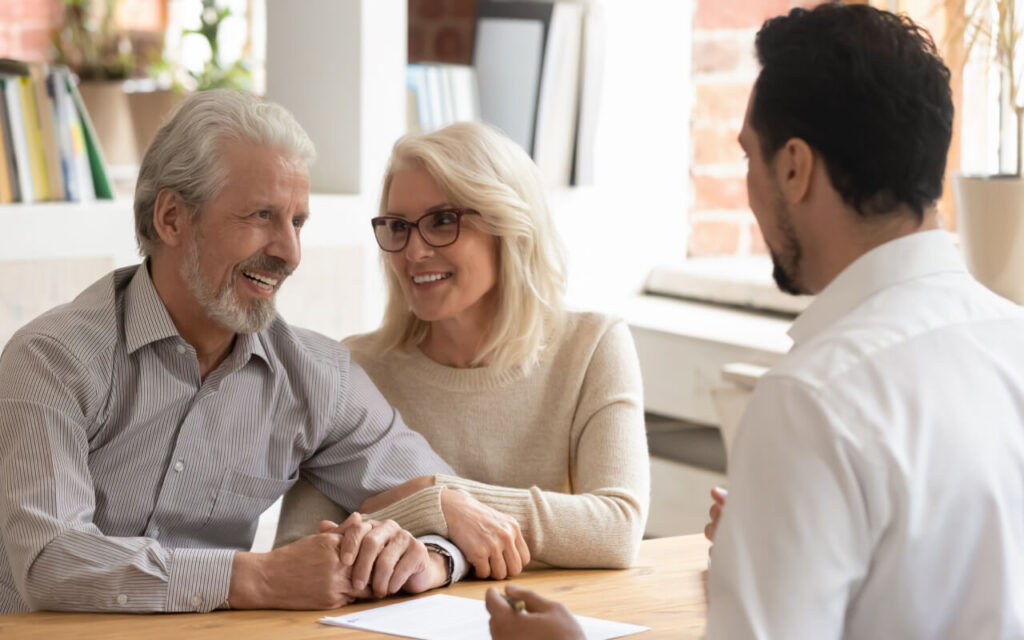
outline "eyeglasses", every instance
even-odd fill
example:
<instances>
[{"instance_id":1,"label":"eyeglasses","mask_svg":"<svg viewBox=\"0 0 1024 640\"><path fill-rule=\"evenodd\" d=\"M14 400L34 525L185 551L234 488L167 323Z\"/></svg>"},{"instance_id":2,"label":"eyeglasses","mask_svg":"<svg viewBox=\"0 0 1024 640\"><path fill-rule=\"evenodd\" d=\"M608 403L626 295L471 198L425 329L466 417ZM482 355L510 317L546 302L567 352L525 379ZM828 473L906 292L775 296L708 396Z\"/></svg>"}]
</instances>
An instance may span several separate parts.
<instances>
[{"instance_id":1,"label":"eyeglasses","mask_svg":"<svg viewBox=\"0 0 1024 640\"><path fill-rule=\"evenodd\" d=\"M461 218L465 215L480 215L475 210L449 209L428 213L415 222L396 216L384 216L372 218L371 222L376 240L381 249L387 252L399 252L407 247L411 234L411 229L415 227L426 245L437 248L448 246L456 242L460 234Z\"/></svg>"}]
</instances>

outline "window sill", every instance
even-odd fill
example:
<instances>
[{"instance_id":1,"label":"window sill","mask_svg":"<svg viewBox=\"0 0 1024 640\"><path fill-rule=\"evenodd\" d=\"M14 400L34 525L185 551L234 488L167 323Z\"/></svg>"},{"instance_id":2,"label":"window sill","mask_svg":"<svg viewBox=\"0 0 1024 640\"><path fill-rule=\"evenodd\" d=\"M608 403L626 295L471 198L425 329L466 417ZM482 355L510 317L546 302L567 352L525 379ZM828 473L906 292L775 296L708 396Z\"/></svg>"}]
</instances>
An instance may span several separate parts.
<instances>
[{"instance_id":1,"label":"window sill","mask_svg":"<svg viewBox=\"0 0 1024 640\"><path fill-rule=\"evenodd\" d=\"M793 296L779 291L772 278L772 261L767 255L754 256L732 256L691 258L681 265L656 267L650 273L645 284L646 293L675 297L746 309L766 311L792 317L803 311L812 300L812 296Z\"/></svg>"}]
</instances>

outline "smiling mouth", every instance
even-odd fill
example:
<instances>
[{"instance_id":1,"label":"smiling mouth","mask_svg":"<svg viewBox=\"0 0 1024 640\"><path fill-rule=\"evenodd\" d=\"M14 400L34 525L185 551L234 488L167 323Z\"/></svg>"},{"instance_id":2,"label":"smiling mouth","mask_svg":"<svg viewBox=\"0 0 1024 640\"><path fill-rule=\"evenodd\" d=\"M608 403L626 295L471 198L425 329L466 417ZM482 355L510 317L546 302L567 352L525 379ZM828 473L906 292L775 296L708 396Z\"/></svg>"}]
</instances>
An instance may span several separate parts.
<instances>
[{"instance_id":1,"label":"smiling mouth","mask_svg":"<svg viewBox=\"0 0 1024 640\"><path fill-rule=\"evenodd\" d=\"M435 273L433 274L429 274L416 276L412 276L412 281L416 284L422 284L435 282L451 278L453 274L451 273Z\"/></svg>"},{"instance_id":2,"label":"smiling mouth","mask_svg":"<svg viewBox=\"0 0 1024 640\"><path fill-rule=\"evenodd\" d=\"M279 279L272 278L256 273L245 271L241 273L259 288L264 290L271 291L277 286L280 281Z\"/></svg>"}]
</instances>

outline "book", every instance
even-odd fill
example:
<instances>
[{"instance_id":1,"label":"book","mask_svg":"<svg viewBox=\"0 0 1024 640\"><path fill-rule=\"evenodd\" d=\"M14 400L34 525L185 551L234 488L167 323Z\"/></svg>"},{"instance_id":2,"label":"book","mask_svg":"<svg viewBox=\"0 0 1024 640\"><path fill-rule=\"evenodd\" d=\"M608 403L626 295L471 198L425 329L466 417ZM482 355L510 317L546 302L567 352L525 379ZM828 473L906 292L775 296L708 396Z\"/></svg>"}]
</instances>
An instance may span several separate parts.
<instances>
[{"instance_id":1,"label":"book","mask_svg":"<svg viewBox=\"0 0 1024 640\"><path fill-rule=\"evenodd\" d=\"M34 93L40 134L40 140L49 193L49 199L60 201L66 200L63 174L55 124L55 115L53 103L47 90L47 82L48 68L44 63L30 62L28 65L32 88Z\"/></svg>"},{"instance_id":2,"label":"book","mask_svg":"<svg viewBox=\"0 0 1024 640\"><path fill-rule=\"evenodd\" d=\"M546 0L517 1L481 0L478 6L477 31L473 57L479 89L480 115L482 120L498 127L527 151L537 164L545 184L549 186L568 185L574 183L579 121L584 23L584 4Z\"/></svg>"},{"instance_id":3,"label":"book","mask_svg":"<svg viewBox=\"0 0 1024 640\"><path fill-rule=\"evenodd\" d=\"M578 107L583 5L561 2L554 4L546 41L541 74L533 148L533 156L545 183L550 186L568 185L572 182L573 158L575 153Z\"/></svg>"},{"instance_id":4,"label":"book","mask_svg":"<svg viewBox=\"0 0 1024 640\"><path fill-rule=\"evenodd\" d=\"M547 2L480 0L478 7L473 59L479 91L480 116L483 121L496 126L533 156L542 71L549 27L554 9L554 4Z\"/></svg>"},{"instance_id":5,"label":"book","mask_svg":"<svg viewBox=\"0 0 1024 640\"><path fill-rule=\"evenodd\" d=\"M21 110L24 122L24 128L27 144L29 165L32 178L32 190L37 200L43 201L51 199L43 148L41 128L35 95L29 76L21 76L17 79L21 105Z\"/></svg>"},{"instance_id":6,"label":"book","mask_svg":"<svg viewBox=\"0 0 1024 640\"><path fill-rule=\"evenodd\" d=\"M81 130L91 173L95 197L99 199L114 199L113 190L106 169L106 164L96 132L72 75L69 73L64 75L65 84L81 124Z\"/></svg>"},{"instance_id":7,"label":"book","mask_svg":"<svg viewBox=\"0 0 1024 640\"><path fill-rule=\"evenodd\" d=\"M605 19L603 3L589 3L584 10L581 52L579 101L574 158L573 156L573 185L588 185L594 183L594 165L595 143L603 79L605 42Z\"/></svg>"},{"instance_id":8,"label":"book","mask_svg":"<svg viewBox=\"0 0 1024 640\"><path fill-rule=\"evenodd\" d=\"M408 114L409 130L426 133L436 130L455 122L480 120L479 99L475 72L472 66L440 63L420 63L407 65L407 86L411 100Z\"/></svg>"},{"instance_id":9,"label":"book","mask_svg":"<svg viewBox=\"0 0 1024 640\"><path fill-rule=\"evenodd\" d=\"M91 170L80 119L68 90L69 72L66 67L53 66L47 79L49 93L53 101L56 115L56 128L62 169L64 176L68 201L87 202L95 199L95 192Z\"/></svg>"},{"instance_id":10,"label":"book","mask_svg":"<svg viewBox=\"0 0 1024 640\"><path fill-rule=\"evenodd\" d=\"M34 193L24 119L22 114L21 99L18 76L0 72L0 83L10 123L10 130L15 159L20 197L21 202L30 203L36 200Z\"/></svg>"},{"instance_id":11,"label":"book","mask_svg":"<svg viewBox=\"0 0 1024 640\"><path fill-rule=\"evenodd\" d=\"M14 202L20 199L16 197L17 179L15 172L13 149L10 133L10 125L5 100L0 99L0 204L4 204Z\"/></svg>"},{"instance_id":12,"label":"book","mask_svg":"<svg viewBox=\"0 0 1024 640\"><path fill-rule=\"evenodd\" d=\"M443 72L449 76L448 82L450 89L450 98L452 102L452 122L469 121L480 121L479 93L475 71L472 66L464 65L445 64L441 65Z\"/></svg>"},{"instance_id":13,"label":"book","mask_svg":"<svg viewBox=\"0 0 1024 640\"><path fill-rule=\"evenodd\" d=\"M426 78L426 64L408 64L406 72L406 83L408 92L415 107L415 114L412 113L412 105L410 105L410 111L407 115L409 132L418 133L424 132L429 118L429 99L427 95L428 90Z\"/></svg>"}]
</instances>

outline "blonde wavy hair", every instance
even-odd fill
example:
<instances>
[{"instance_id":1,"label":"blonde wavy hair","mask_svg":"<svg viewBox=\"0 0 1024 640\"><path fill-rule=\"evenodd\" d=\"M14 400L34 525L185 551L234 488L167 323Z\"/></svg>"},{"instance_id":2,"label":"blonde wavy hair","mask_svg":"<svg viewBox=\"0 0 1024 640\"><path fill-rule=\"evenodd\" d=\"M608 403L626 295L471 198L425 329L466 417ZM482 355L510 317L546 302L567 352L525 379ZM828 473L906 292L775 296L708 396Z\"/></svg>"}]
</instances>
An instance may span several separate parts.
<instances>
[{"instance_id":1,"label":"blonde wavy hair","mask_svg":"<svg viewBox=\"0 0 1024 640\"><path fill-rule=\"evenodd\" d=\"M426 170L452 205L480 213L462 221L498 238L497 310L471 364L478 367L489 357L489 366L501 369L520 367L527 369L537 363L545 346L561 332L565 318L564 297L567 280L563 247L555 230L537 167L521 148L491 126L475 123L457 123L428 134L403 136L395 143L383 183L379 207L380 215L386 215L389 190L396 171L413 168ZM402 291L400 280L382 251L389 296L377 338L381 350L407 350L421 342L428 334L429 323L416 317Z\"/></svg>"}]
</instances>

